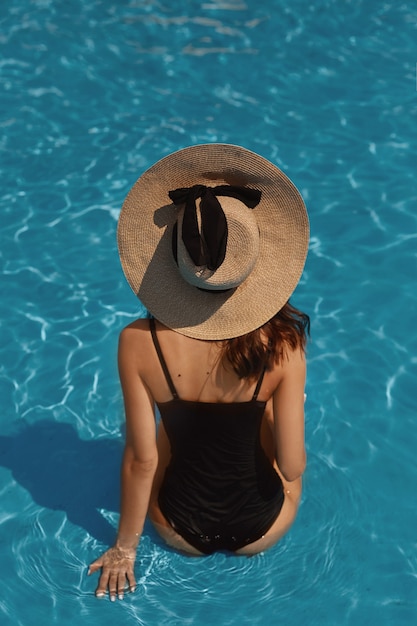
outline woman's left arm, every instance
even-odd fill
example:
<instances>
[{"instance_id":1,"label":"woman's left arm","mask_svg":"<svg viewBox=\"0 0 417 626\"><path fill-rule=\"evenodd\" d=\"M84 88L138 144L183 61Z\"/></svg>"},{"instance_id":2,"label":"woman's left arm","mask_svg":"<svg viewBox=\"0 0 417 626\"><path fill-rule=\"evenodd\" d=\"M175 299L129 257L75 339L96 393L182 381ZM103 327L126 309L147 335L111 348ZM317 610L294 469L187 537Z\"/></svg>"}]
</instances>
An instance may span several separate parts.
<instances>
[{"instance_id":1,"label":"woman's left arm","mask_svg":"<svg viewBox=\"0 0 417 626\"><path fill-rule=\"evenodd\" d=\"M300 348L287 353L283 368L283 372L281 380L273 395L273 404L276 460L280 470L287 481L291 482L302 476L306 465L306 455L304 437L304 394L306 378L306 362L304 353Z\"/></svg>"},{"instance_id":2,"label":"woman's left arm","mask_svg":"<svg viewBox=\"0 0 417 626\"><path fill-rule=\"evenodd\" d=\"M139 375L138 368L138 357L140 353L140 346L137 340L137 330L128 327L122 331L120 336L118 358L120 379L123 392L126 418L126 442L121 471L121 506L119 527L115 544L90 566L89 574L102 569L96 593L97 597L103 597L108 589L111 600L122 599L127 581L130 591L135 589L134 566L137 546L139 542L148 509L152 485L158 462L154 408L154 403L149 391Z\"/></svg>"}]
</instances>

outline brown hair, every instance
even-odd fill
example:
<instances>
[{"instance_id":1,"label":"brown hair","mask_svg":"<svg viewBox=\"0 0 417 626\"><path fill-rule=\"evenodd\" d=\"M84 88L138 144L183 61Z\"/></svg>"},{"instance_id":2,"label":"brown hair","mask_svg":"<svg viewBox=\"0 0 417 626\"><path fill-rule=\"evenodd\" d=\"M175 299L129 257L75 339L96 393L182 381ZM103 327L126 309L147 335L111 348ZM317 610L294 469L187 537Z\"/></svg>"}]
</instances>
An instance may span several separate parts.
<instances>
[{"instance_id":1,"label":"brown hair","mask_svg":"<svg viewBox=\"0 0 417 626\"><path fill-rule=\"evenodd\" d=\"M310 330L310 321L309 316L295 308L288 301L284 306L274 317L261 327L245 335L226 340L222 344L222 359L227 359L239 377L251 379L259 377L265 365L268 369L272 369L274 363L279 363L283 361L287 349L295 350L298 348L304 352Z\"/></svg>"}]
</instances>

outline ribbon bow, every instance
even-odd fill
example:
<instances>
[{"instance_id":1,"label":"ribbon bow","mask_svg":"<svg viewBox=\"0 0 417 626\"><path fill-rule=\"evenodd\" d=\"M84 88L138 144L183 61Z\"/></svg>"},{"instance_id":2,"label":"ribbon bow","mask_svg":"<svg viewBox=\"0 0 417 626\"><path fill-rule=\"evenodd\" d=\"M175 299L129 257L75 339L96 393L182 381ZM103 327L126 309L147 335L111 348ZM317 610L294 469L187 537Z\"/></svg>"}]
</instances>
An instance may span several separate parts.
<instances>
[{"instance_id":1,"label":"ribbon bow","mask_svg":"<svg viewBox=\"0 0 417 626\"><path fill-rule=\"evenodd\" d=\"M213 187L208 187L204 185L195 185L188 188L179 188L168 193L169 197L176 206L185 205L182 228L182 238L187 251L196 266L201 266L205 265L209 270L214 271L220 267L224 260L226 252L228 230L226 218L222 208L216 196L226 196L238 199L251 209L257 206L261 197L261 191L252 188L224 185ZM198 226L196 202L197 198L201 198L200 210L201 218L201 235Z\"/></svg>"}]
</instances>

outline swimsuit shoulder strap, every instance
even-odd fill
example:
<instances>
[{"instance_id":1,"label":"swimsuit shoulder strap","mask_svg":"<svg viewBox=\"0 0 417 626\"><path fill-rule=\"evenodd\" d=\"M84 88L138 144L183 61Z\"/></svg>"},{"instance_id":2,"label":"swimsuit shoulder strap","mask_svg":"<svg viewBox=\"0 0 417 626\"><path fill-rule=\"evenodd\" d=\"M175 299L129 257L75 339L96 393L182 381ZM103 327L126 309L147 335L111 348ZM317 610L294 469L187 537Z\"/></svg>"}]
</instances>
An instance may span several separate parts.
<instances>
[{"instance_id":1,"label":"swimsuit shoulder strap","mask_svg":"<svg viewBox=\"0 0 417 626\"><path fill-rule=\"evenodd\" d=\"M253 401L257 400L258 395L263 381L267 366L266 364L265 364L262 371L257 383L252 399L252 401Z\"/></svg>"},{"instance_id":2,"label":"swimsuit shoulder strap","mask_svg":"<svg viewBox=\"0 0 417 626\"><path fill-rule=\"evenodd\" d=\"M150 329L152 337L153 342L164 374L169 388L174 399L178 399L179 397L165 361L160 345L156 332L155 324L155 320L152 316L149 321Z\"/></svg>"},{"instance_id":3,"label":"swimsuit shoulder strap","mask_svg":"<svg viewBox=\"0 0 417 626\"><path fill-rule=\"evenodd\" d=\"M257 383L253 396L252 401L257 400L258 395L262 384L267 367L268 360L272 350L272 346L270 342L268 348L268 349L265 361L265 363L260 376Z\"/></svg>"}]
</instances>

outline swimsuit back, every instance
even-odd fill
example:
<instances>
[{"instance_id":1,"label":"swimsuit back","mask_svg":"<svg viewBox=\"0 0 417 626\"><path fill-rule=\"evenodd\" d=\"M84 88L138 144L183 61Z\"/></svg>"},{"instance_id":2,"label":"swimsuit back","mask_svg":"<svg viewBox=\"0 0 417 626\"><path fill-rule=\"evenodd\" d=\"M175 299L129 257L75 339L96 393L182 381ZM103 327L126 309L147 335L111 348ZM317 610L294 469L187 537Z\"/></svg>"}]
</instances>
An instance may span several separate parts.
<instances>
[{"instance_id":1,"label":"swimsuit back","mask_svg":"<svg viewBox=\"0 0 417 626\"><path fill-rule=\"evenodd\" d=\"M156 331L154 318L150 318L150 328L153 341L158 357L162 369L167 383L173 398L179 400L179 397L162 352ZM252 398L252 402L257 400L266 370L266 363L257 382ZM229 404L244 404L240 402L228 403ZM218 403L212 403L217 405Z\"/></svg>"},{"instance_id":2,"label":"swimsuit back","mask_svg":"<svg viewBox=\"0 0 417 626\"><path fill-rule=\"evenodd\" d=\"M154 320L151 319L150 326L155 348L172 395L172 400L157 404L171 447L171 459L165 474L158 500L162 512L174 528L190 543L206 554L219 549L234 550L259 538L274 521L282 505L283 493L281 480L265 454L260 441L260 429L266 403L257 399L265 373L265 367L258 380L252 399L246 402L223 403L190 401L180 399L165 362L156 333Z\"/></svg>"}]
</instances>

